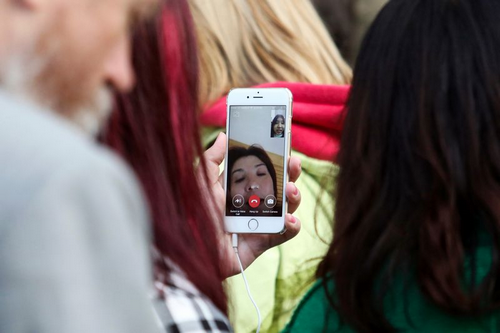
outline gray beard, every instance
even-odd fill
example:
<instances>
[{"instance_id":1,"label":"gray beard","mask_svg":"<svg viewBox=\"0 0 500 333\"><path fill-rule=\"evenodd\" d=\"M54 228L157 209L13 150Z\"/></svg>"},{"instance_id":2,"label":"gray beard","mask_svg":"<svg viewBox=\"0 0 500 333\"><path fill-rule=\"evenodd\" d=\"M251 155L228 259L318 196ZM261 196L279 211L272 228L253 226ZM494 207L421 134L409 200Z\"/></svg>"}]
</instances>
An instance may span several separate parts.
<instances>
[{"instance_id":1,"label":"gray beard","mask_svg":"<svg viewBox=\"0 0 500 333\"><path fill-rule=\"evenodd\" d=\"M98 135L107 121L111 113L113 105L113 95L109 88L100 88L88 107L82 107L76 110L71 118L74 123L88 134L94 137Z\"/></svg>"}]
</instances>

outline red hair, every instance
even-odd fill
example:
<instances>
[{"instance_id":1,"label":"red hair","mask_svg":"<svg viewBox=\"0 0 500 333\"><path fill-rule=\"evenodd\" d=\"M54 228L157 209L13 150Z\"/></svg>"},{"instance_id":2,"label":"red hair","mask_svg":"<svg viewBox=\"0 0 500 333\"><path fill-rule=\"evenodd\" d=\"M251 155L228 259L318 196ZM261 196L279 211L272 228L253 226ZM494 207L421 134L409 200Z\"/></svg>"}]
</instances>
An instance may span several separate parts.
<instances>
[{"instance_id":1,"label":"red hair","mask_svg":"<svg viewBox=\"0 0 500 333\"><path fill-rule=\"evenodd\" d=\"M202 152L198 114L198 62L192 20L187 2L183 0L165 1L160 16L138 27L133 38L133 64L136 72L137 86L130 94L117 96L117 109L111 120L103 140L130 163L141 181L148 199L152 214L155 245L161 254L180 266L191 282L223 311L227 313L227 302L222 283L217 227L208 207L212 202L206 188L202 190L203 182L197 175L196 166ZM161 263L156 263L159 268L169 270ZM202 159L200 169L206 170Z\"/></svg>"}]
</instances>

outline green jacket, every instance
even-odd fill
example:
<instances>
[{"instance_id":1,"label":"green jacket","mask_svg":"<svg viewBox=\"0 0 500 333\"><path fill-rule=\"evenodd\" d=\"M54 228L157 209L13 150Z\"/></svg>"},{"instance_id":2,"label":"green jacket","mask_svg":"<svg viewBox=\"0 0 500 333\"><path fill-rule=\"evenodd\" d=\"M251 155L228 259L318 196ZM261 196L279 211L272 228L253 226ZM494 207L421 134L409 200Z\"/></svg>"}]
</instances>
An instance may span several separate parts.
<instances>
[{"instance_id":1,"label":"green jacket","mask_svg":"<svg viewBox=\"0 0 500 333\"><path fill-rule=\"evenodd\" d=\"M282 245L269 250L261 256L245 271L252 294L261 312L262 320L261 332L278 332L283 329L293 313L295 308L314 281L314 274L319 261L324 255L332 238L333 201L330 195L320 186L326 184L333 184L332 178L338 169L332 163L311 158L292 150L292 155L300 157L302 162L302 173L296 184L301 192L302 200L300 206L294 215L299 218L302 224L301 232L293 239ZM256 332L257 324L257 316L254 308L248 297L241 275L227 279L226 283L229 300L230 319L236 333ZM205 128L203 135L205 147L212 142L221 130L220 128ZM315 211L318 217L315 219Z\"/></svg>"},{"instance_id":2,"label":"green jacket","mask_svg":"<svg viewBox=\"0 0 500 333\"><path fill-rule=\"evenodd\" d=\"M411 283L406 295L407 302L405 306L403 297L404 289L402 279L395 281L392 290L384 301L384 309L386 317L393 326L403 332L434 332L438 333L449 332L500 332L500 312L480 317L463 317L450 315L439 308L422 294L416 282ZM321 281L317 281L301 302L283 333L298 332L302 333L313 332L333 332L346 333L355 331L346 324L341 324L337 313L329 304ZM477 267L478 277L482 278L488 273L491 262L491 249L485 246L478 249L477 256ZM330 292L334 290L334 283L330 280L328 286ZM471 270L466 266L466 273Z\"/></svg>"}]
</instances>

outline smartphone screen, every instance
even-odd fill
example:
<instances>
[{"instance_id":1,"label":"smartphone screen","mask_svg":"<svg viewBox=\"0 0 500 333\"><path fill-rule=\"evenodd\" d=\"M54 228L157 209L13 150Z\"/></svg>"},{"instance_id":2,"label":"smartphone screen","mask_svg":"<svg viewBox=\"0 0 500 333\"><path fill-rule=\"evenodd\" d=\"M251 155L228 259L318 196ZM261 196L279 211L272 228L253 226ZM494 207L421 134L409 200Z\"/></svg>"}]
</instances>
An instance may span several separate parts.
<instances>
[{"instance_id":1,"label":"smartphone screen","mask_svg":"<svg viewBox=\"0 0 500 333\"><path fill-rule=\"evenodd\" d=\"M227 196L226 201L226 216L258 217L263 216L279 217L283 216L283 177L285 162L287 127L286 129L287 109L285 105L231 105L229 110L227 170L226 175Z\"/></svg>"}]
</instances>

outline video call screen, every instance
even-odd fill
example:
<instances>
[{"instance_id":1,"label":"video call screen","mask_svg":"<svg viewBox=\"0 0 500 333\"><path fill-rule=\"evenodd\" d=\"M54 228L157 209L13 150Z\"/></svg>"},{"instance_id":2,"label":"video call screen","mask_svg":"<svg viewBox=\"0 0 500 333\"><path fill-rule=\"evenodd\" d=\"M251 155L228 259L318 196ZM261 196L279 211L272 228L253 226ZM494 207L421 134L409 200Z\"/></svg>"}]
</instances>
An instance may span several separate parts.
<instances>
[{"instance_id":1,"label":"video call screen","mask_svg":"<svg viewBox=\"0 0 500 333\"><path fill-rule=\"evenodd\" d=\"M281 217L283 204L283 176L285 159L286 113L286 105L279 106L231 106L229 113L229 141L227 161L227 187L226 216L268 216Z\"/></svg>"}]
</instances>

